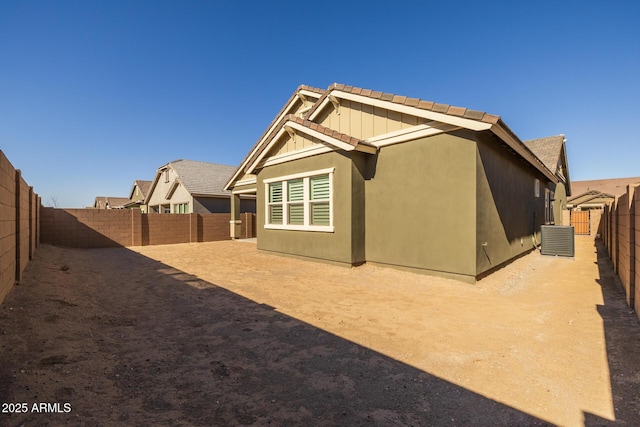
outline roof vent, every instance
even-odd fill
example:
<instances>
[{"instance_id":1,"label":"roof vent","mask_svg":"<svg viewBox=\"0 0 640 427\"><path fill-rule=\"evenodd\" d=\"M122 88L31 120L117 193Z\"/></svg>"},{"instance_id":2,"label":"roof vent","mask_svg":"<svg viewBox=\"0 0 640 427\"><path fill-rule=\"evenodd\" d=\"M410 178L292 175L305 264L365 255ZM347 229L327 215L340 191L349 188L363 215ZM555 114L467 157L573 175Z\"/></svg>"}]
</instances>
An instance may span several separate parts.
<instances>
[{"instance_id":1,"label":"roof vent","mask_svg":"<svg viewBox=\"0 0 640 427\"><path fill-rule=\"evenodd\" d=\"M541 228L541 255L559 256L574 257L575 250L574 239L574 226L559 226L543 225Z\"/></svg>"}]
</instances>

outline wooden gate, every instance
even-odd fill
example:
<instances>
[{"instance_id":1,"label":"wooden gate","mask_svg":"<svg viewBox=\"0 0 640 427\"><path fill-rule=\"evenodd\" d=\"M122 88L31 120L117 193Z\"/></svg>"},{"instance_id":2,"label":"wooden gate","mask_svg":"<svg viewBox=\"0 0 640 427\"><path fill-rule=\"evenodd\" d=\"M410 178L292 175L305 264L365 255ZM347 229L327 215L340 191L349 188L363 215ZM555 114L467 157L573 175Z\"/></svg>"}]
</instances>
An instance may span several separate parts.
<instances>
[{"instance_id":1,"label":"wooden gate","mask_svg":"<svg viewBox=\"0 0 640 427\"><path fill-rule=\"evenodd\" d=\"M571 224L574 228L574 233L577 235L590 235L590 210L581 211L571 210Z\"/></svg>"}]
</instances>

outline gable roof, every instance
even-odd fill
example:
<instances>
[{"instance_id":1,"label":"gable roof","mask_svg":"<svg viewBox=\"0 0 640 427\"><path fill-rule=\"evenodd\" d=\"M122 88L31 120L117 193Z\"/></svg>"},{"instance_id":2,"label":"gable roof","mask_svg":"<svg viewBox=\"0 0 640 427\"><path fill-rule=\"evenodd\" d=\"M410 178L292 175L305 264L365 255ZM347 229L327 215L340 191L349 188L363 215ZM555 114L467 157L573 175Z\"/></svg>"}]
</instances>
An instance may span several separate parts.
<instances>
[{"instance_id":1,"label":"gable roof","mask_svg":"<svg viewBox=\"0 0 640 427\"><path fill-rule=\"evenodd\" d=\"M150 189L145 198L145 203L148 201L156 186L163 171L171 168L177 175L176 181L183 185L188 192L193 196L229 196L230 192L224 189L224 185L236 168L234 166L198 161L180 159L168 163L158 168Z\"/></svg>"},{"instance_id":2,"label":"gable roof","mask_svg":"<svg viewBox=\"0 0 640 427\"><path fill-rule=\"evenodd\" d=\"M151 188L153 181L143 180L135 180L133 184L131 189L129 199L133 199L134 195L134 191L136 187L137 186L140 190L142 197L143 201L145 199Z\"/></svg>"},{"instance_id":3,"label":"gable roof","mask_svg":"<svg viewBox=\"0 0 640 427\"><path fill-rule=\"evenodd\" d=\"M130 198L120 197L103 196L99 196L95 198L94 207L101 209L111 208L114 209L119 209L123 208L130 202Z\"/></svg>"},{"instance_id":4,"label":"gable roof","mask_svg":"<svg viewBox=\"0 0 640 427\"><path fill-rule=\"evenodd\" d=\"M564 135L553 136L530 140L522 141L545 165L551 172L556 173L562 152L562 150L565 139Z\"/></svg>"},{"instance_id":5,"label":"gable roof","mask_svg":"<svg viewBox=\"0 0 640 427\"><path fill-rule=\"evenodd\" d=\"M552 181L557 182L558 178L517 136L498 116L475 110L391 94L334 83L325 90L313 88L313 96L317 98L314 104L306 113L304 126L311 129L314 120L326 106L331 105L338 109L341 99L357 102L376 107L399 112L428 120L477 131L491 131L496 135L514 152ZM302 91L309 90L309 86L300 86L238 167L223 188L228 189L245 173L253 173L260 159L272 145L274 138L281 134L283 128L294 116L286 116L292 110L293 100L298 99ZM354 147L366 147L366 141L356 140ZM353 137L347 135L339 134L340 139Z\"/></svg>"}]
</instances>

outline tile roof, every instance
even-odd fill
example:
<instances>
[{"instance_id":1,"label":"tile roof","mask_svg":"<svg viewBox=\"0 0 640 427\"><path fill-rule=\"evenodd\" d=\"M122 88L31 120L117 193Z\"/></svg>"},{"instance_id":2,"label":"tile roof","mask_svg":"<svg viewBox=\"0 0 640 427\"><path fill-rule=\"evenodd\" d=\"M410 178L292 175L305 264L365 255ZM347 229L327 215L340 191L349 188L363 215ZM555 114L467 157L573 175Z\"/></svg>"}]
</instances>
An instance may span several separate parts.
<instances>
[{"instance_id":1,"label":"tile roof","mask_svg":"<svg viewBox=\"0 0 640 427\"><path fill-rule=\"evenodd\" d=\"M236 168L235 166L226 165L197 161L180 159L167 164L178 174L179 181L183 184L187 191L193 195L218 196L227 196L231 193L224 189L224 185Z\"/></svg>"},{"instance_id":2,"label":"tile roof","mask_svg":"<svg viewBox=\"0 0 640 427\"><path fill-rule=\"evenodd\" d=\"M619 196L625 194L627 190L627 185L640 184L640 177L631 177L627 178L622 178L604 179L594 180L572 181L572 190L574 194L581 195L591 190L595 190L603 193L607 193L614 196Z\"/></svg>"},{"instance_id":3,"label":"tile roof","mask_svg":"<svg viewBox=\"0 0 640 427\"><path fill-rule=\"evenodd\" d=\"M556 177L557 162L550 167L534 153L532 149L523 143L520 139L502 120L499 116L480 111L414 98L360 88L337 83L333 83L325 90L303 85L299 86L262 135L230 178L226 185L231 186L235 179L239 178L241 171L247 172L274 136L273 130L281 126L288 118L283 116L278 123L278 118L285 112L294 98L298 95L301 90L309 90L321 96L306 113L305 117L313 118L316 111L324 105L327 98L333 102L332 95L336 91L361 96L405 106L434 112L490 125L494 133L499 132L511 142L504 141L509 145L526 160L548 177ZM352 138L349 134L343 137Z\"/></svg>"},{"instance_id":4,"label":"tile roof","mask_svg":"<svg viewBox=\"0 0 640 427\"><path fill-rule=\"evenodd\" d=\"M324 98L329 95L332 90L337 90L374 99L378 99L398 104L450 115L493 124L500 122L500 117L480 111L473 110L462 107L453 106L446 104L435 103L430 101L426 101L418 98L414 98L360 88L337 83L332 83L324 93L323 96L309 113L310 116Z\"/></svg>"},{"instance_id":5,"label":"tile roof","mask_svg":"<svg viewBox=\"0 0 640 427\"><path fill-rule=\"evenodd\" d=\"M563 144L565 139L565 135L559 135L524 141L523 142L524 145L537 156L550 171L555 174L557 173L558 165L562 151Z\"/></svg>"}]
</instances>

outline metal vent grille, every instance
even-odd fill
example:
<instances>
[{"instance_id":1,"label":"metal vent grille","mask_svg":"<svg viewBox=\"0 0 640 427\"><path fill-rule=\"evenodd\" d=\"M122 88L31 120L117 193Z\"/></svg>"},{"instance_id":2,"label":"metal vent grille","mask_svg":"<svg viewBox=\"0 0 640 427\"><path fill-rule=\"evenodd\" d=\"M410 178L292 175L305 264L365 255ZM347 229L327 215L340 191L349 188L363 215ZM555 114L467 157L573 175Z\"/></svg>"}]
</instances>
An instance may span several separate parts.
<instances>
[{"instance_id":1,"label":"metal vent grille","mask_svg":"<svg viewBox=\"0 0 640 427\"><path fill-rule=\"evenodd\" d=\"M541 228L541 254L544 255L561 256L574 257L575 246L574 243L574 226L545 226L544 224Z\"/></svg>"}]
</instances>

